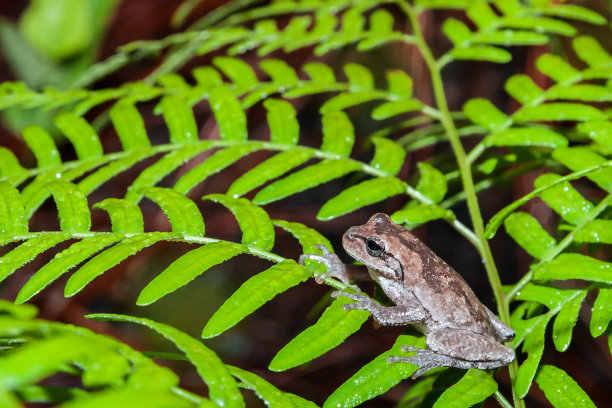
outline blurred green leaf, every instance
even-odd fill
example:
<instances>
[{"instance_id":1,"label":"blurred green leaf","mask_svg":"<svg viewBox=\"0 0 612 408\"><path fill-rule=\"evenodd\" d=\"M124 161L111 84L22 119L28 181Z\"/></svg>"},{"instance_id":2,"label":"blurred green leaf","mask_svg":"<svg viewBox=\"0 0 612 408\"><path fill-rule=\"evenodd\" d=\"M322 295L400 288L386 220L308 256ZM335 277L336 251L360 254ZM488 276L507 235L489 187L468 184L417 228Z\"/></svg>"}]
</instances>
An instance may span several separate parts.
<instances>
[{"instance_id":1,"label":"blurred green leaf","mask_svg":"<svg viewBox=\"0 0 612 408\"><path fill-rule=\"evenodd\" d=\"M511 128L498 133L490 134L484 139L483 143L486 147L495 146L539 146L551 148L566 147L568 143L567 139L558 133L548 129L532 127L525 127L521 128Z\"/></svg>"},{"instance_id":2,"label":"blurred green leaf","mask_svg":"<svg viewBox=\"0 0 612 408\"><path fill-rule=\"evenodd\" d=\"M425 162L418 162L417 165L420 173L420 177L416 189L435 203L440 202L446 194L447 190L447 185L445 175L434 167Z\"/></svg>"}]
</instances>

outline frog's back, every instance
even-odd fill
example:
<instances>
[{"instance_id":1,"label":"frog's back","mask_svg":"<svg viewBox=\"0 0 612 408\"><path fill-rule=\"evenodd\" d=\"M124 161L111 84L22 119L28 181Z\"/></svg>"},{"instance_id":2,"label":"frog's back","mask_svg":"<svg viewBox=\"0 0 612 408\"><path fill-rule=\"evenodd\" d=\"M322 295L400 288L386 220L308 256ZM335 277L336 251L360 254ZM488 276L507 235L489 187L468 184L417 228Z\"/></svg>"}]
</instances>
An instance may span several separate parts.
<instances>
[{"instance_id":1,"label":"frog's back","mask_svg":"<svg viewBox=\"0 0 612 408\"><path fill-rule=\"evenodd\" d=\"M405 229L398 227L402 229L397 235L402 242L402 246L412 253L405 255L413 259L417 258L421 267L405 271L407 281L412 280L415 294L431 316L426 328L430 331L450 326L480 333L494 334L495 333L485 308L466 282L458 273L421 241Z\"/></svg>"}]
</instances>

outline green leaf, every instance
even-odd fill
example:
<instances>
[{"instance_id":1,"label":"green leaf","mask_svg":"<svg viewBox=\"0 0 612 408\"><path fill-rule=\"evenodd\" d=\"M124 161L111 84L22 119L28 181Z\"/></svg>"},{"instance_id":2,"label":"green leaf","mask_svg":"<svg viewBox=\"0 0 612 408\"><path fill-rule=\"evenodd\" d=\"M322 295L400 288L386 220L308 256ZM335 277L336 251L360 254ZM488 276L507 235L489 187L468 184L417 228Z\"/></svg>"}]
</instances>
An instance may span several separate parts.
<instances>
[{"instance_id":1,"label":"green leaf","mask_svg":"<svg viewBox=\"0 0 612 408\"><path fill-rule=\"evenodd\" d=\"M243 195L256 188L262 185L268 181L283 175L292 169L301 165L314 156L314 151L310 150L289 150L277 154L258 165L235 180L227 191L227 195L237 197Z\"/></svg>"},{"instance_id":2,"label":"green leaf","mask_svg":"<svg viewBox=\"0 0 612 408\"><path fill-rule=\"evenodd\" d=\"M544 340L545 330L548 323L548 319L542 319L537 324L525 338L525 341L523 345L523 351L528 353L528 357L518 369L515 385L516 394L519 398L523 398L528 392L534 378L541 359L544 348Z\"/></svg>"},{"instance_id":3,"label":"green leaf","mask_svg":"<svg viewBox=\"0 0 612 408\"><path fill-rule=\"evenodd\" d=\"M22 135L28 146L32 151L37 160L38 168L58 166L61 165L61 156L53 139L46 130L38 126L28 126L22 130Z\"/></svg>"},{"instance_id":4,"label":"green leaf","mask_svg":"<svg viewBox=\"0 0 612 408\"><path fill-rule=\"evenodd\" d=\"M137 148L143 148L150 147L150 143L144 123L144 120L133 103L127 100L121 100L113 105L109 112L110 117L121 142L124 151Z\"/></svg>"},{"instance_id":5,"label":"green leaf","mask_svg":"<svg viewBox=\"0 0 612 408\"><path fill-rule=\"evenodd\" d=\"M316 247L318 245L323 245L333 252L333 248L327 238L314 229L307 227L301 223L284 221L285 220L273 220L273 224L283 229L293 235L299 242L302 248L302 253L308 254L319 253Z\"/></svg>"},{"instance_id":6,"label":"green leaf","mask_svg":"<svg viewBox=\"0 0 612 408\"><path fill-rule=\"evenodd\" d=\"M348 63L344 65L344 71L348 79L349 85L351 90L358 91L369 91L374 89L374 79L372 73L365 67L359 64L353 63Z\"/></svg>"},{"instance_id":7,"label":"green leaf","mask_svg":"<svg viewBox=\"0 0 612 408\"><path fill-rule=\"evenodd\" d=\"M0 387L4 389L15 389L22 386L35 383L59 371L62 366L75 360L87 353L94 353L101 345L90 338L86 342L84 336L72 335L59 335L51 338L42 340L29 344L10 354L3 357L0 369Z\"/></svg>"},{"instance_id":8,"label":"green leaf","mask_svg":"<svg viewBox=\"0 0 612 408\"><path fill-rule=\"evenodd\" d=\"M185 196L171 189L158 187L150 187L140 190L144 195L159 205L168 218L174 232L180 233L189 236L199 237L204 236L205 228L202 216L196 204L191 200Z\"/></svg>"},{"instance_id":9,"label":"green leaf","mask_svg":"<svg viewBox=\"0 0 612 408\"><path fill-rule=\"evenodd\" d=\"M463 43L467 41L472 37L473 33L466 24L452 17L445 20L442 26L442 30L455 46L459 46Z\"/></svg>"},{"instance_id":10,"label":"green leaf","mask_svg":"<svg viewBox=\"0 0 612 408\"><path fill-rule=\"evenodd\" d=\"M475 369L469 369L466 373L457 383L446 389L434 404L433 408L457 408L470 407L485 400L497 390L497 383L488 372Z\"/></svg>"},{"instance_id":11,"label":"green leaf","mask_svg":"<svg viewBox=\"0 0 612 408\"><path fill-rule=\"evenodd\" d=\"M81 379L85 387L90 388L104 386L110 386L122 384L124 377L130 374L132 369L131 365L127 358L113 350L101 351L93 355L89 355L84 358L79 363L83 365L84 372Z\"/></svg>"},{"instance_id":12,"label":"green leaf","mask_svg":"<svg viewBox=\"0 0 612 408\"><path fill-rule=\"evenodd\" d=\"M530 283L523 288L517 295L517 300L525 300L542 304L551 310L560 309L564 304L580 294L582 290L561 289L557 287Z\"/></svg>"},{"instance_id":13,"label":"green leaf","mask_svg":"<svg viewBox=\"0 0 612 408\"><path fill-rule=\"evenodd\" d=\"M118 174L131 168L138 162L152 155L152 151L143 150L139 149L131 152L125 156L110 162L84 177L77 185L82 192L87 195L89 194Z\"/></svg>"},{"instance_id":14,"label":"green leaf","mask_svg":"<svg viewBox=\"0 0 612 408\"><path fill-rule=\"evenodd\" d=\"M262 401L270 408L317 408L317 405L293 394L286 393L279 390L271 384L260 377L254 374L236 367L229 366L228 368L231 373L241 381L241 387L253 390Z\"/></svg>"},{"instance_id":15,"label":"green leaf","mask_svg":"<svg viewBox=\"0 0 612 408\"><path fill-rule=\"evenodd\" d=\"M475 23L479 30L485 29L490 26L494 24L498 19L498 17L488 4L484 3L475 2L468 7L467 12L468 17Z\"/></svg>"},{"instance_id":16,"label":"green leaf","mask_svg":"<svg viewBox=\"0 0 612 408\"><path fill-rule=\"evenodd\" d=\"M284 61L276 59L266 59L259 63L261 69L270 76L272 82L284 85L295 85L298 83L299 79L294 69Z\"/></svg>"},{"instance_id":17,"label":"green leaf","mask_svg":"<svg viewBox=\"0 0 612 408\"><path fill-rule=\"evenodd\" d=\"M481 46L476 45L465 48L454 48L449 53L452 58L456 60L465 60L486 61L496 63L506 63L512 60L512 54L505 50L497 47L480 45Z\"/></svg>"},{"instance_id":18,"label":"green leaf","mask_svg":"<svg viewBox=\"0 0 612 408\"><path fill-rule=\"evenodd\" d=\"M176 237L176 234L155 232L153 233L147 233L126 238L121 242L99 254L86 263L69 278L65 286L64 295L70 297L76 294L94 279L102 274L128 257L136 253L144 248L162 240L170 239Z\"/></svg>"},{"instance_id":19,"label":"green leaf","mask_svg":"<svg viewBox=\"0 0 612 408\"><path fill-rule=\"evenodd\" d=\"M582 133L587 135L591 139L595 142L603 145L607 147L612 147L612 122L606 121L592 121L590 122L582 122L577 125L577 130Z\"/></svg>"},{"instance_id":20,"label":"green leaf","mask_svg":"<svg viewBox=\"0 0 612 408\"><path fill-rule=\"evenodd\" d=\"M71 245L70 247L55 255L55 257L36 272L24 285L17 296L15 303L23 303L27 301L68 271L94 254L102 250L106 247L120 240L122 236L118 234L97 234L96 236L82 239L82 240Z\"/></svg>"},{"instance_id":21,"label":"green leaf","mask_svg":"<svg viewBox=\"0 0 612 408\"><path fill-rule=\"evenodd\" d=\"M566 61L558 55L550 54L545 54L537 59L536 63L537 69L558 83L569 81L579 78L580 72L574 68Z\"/></svg>"},{"instance_id":22,"label":"green leaf","mask_svg":"<svg viewBox=\"0 0 612 408\"><path fill-rule=\"evenodd\" d=\"M406 152L402 146L391 140L379 137L374 137L371 139L374 144L375 148L374 156L369 165L376 169L385 172L389 175L393 176L398 174L404 163Z\"/></svg>"},{"instance_id":23,"label":"green leaf","mask_svg":"<svg viewBox=\"0 0 612 408\"><path fill-rule=\"evenodd\" d=\"M210 148L210 143L200 143L175 150L166 154L159 160L142 171L130 186L124 199L137 203L140 201L143 196L140 192L140 188L153 186L167 175L183 164L189 159ZM178 190L180 193L185 191Z\"/></svg>"},{"instance_id":24,"label":"green leaf","mask_svg":"<svg viewBox=\"0 0 612 408\"><path fill-rule=\"evenodd\" d=\"M227 86L220 86L210 90L209 102L214 115L219 127L219 136L222 140L235 141L244 141L248 138L246 115L239 102Z\"/></svg>"},{"instance_id":25,"label":"green leaf","mask_svg":"<svg viewBox=\"0 0 612 408\"><path fill-rule=\"evenodd\" d=\"M463 106L463 110L466 115L472 122L482 126L491 131L508 124L509 120L508 116L495 107L489 100L481 98L474 98L476 99L471 99Z\"/></svg>"},{"instance_id":26,"label":"green leaf","mask_svg":"<svg viewBox=\"0 0 612 408\"><path fill-rule=\"evenodd\" d=\"M548 89L546 94L547 100L575 100L589 102L606 102L612 100L612 91L604 86L585 84L579 84L577 85L565 86L557 85Z\"/></svg>"},{"instance_id":27,"label":"green leaf","mask_svg":"<svg viewBox=\"0 0 612 408\"><path fill-rule=\"evenodd\" d=\"M239 87L248 87L259 84L259 82L253 70L249 64L241 59L229 57L216 57L213 61L214 65L218 67L225 75L227 75L234 84Z\"/></svg>"},{"instance_id":28,"label":"green leaf","mask_svg":"<svg viewBox=\"0 0 612 408\"><path fill-rule=\"evenodd\" d=\"M191 73L196 81L198 86L206 90L209 90L218 86L222 84L223 82L222 78L219 72L214 68L210 66L200 66L191 71Z\"/></svg>"},{"instance_id":29,"label":"green leaf","mask_svg":"<svg viewBox=\"0 0 612 408\"><path fill-rule=\"evenodd\" d=\"M451 220L455 218L454 213L450 210L435 204L418 204L409 206L392 214L391 218L395 223L402 224L408 224L408 227L416 226L433 220L442 218Z\"/></svg>"},{"instance_id":30,"label":"green leaf","mask_svg":"<svg viewBox=\"0 0 612 408\"><path fill-rule=\"evenodd\" d=\"M303 65L302 69L309 77L311 81L316 83L323 84L332 84L336 83L336 79L333 70L329 66L319 62L310 62Z\"/></svg>"},{"instance_id":31,"label":"green leaf","mask_svg":"<svg viewBox=\"0 0 612 408\"><path fill-rule=\"evenodd\" d=\"M245 251L243 246L232 243L220 241L204 245L194 250L188 252L176 260L150 282L141 292L136 303L141 306L150 304L170 293L185 285L215 265L222 263Z\"/></svg>"},{"instance_id":32,"label":"green leaf","mask_svg":"<svg viewBox=\"0 0 612 408\"><path fill-rule=\"evenodd\" d=\"M321 150L338 155L340 157L347 157L350 155L354 142L355 135L352 123L346 114L340 111L332 111L324 114L322 119L323 141L321 146Z\"/></svg>"},{"instance_id":33,"label":"green leaf","mask_svg":"<svg viewBox=\"0 0 612 408\"><path fill-rule=\"evenodd\" d=\"M106 211L110 217L112 225L112 231L116 233L131 234L137 234L142 233L144 229L143 216L138 206L132 202L127 200L114 198L109 198L93 205L93 209L101 209Z\"/></svg>"},{"instance_id":34,"label":"green leaf","mask_svg":"<svg viewBox=\"0 0 612 408\"><path fill-rule=\"evenodd\" d=\"M219 172L245 156L261 148L256 144L245 143L229 147L219 150L209 157L202 163L196 166L191 169L178 179L173 188L180 193L186 194L190 191L197 185L205 180L210 176Z\"/></svg>"},{"instance_id":35,"label":"green leaf","mask_svg":"<svg viewBox=\"0 0 612 408\"><path fill-rule=\"evenodd\" d=\"M359 329L368 318L370 314L364 310L355 310L345 311L341 305L353 302L344 296L339 296L324 312L317 322L312 326L303 331L278 352L270 364L269 369L273 371L283 371L308 362L332 349L342 343L346 338Z\"/></svg>"},{"instance_id":36,"label":"green leaf","mask_svg":"<svg viewBox=\"0 0 612 408\"><path fill-rule=\"evenodd\" d=\"M2 281L20 267L29 262L41 253L63 241L70 238L70 234L64 233L57 233L55 234L38 236L31 238L6 254L0 258L0 282Z\"/></svg>"},{"instance_id":37,"label":"green leaf","mask_svg":"<svg viewBox=\"0 0 612 408\"><path fill-rule=\"evenodd\" d=\"M48 184L48 188L53 196L58 210L58 217L60 221L60 229L65 232L76 233L89 232L91 225L91 218L86 197L74 184L62 181L56 181Z\"/></svg>"},{"instance_id":38,"label":"green leaf","mask_svg":"<svg viewBox=\"0 0 612 408\"><path fill-rule=\"evenodd\" d=\"M203 329L202 338L210 338L219 335L236 324L279 294L308 279L310 275L306 269L292 260L286 260L250 278L235 291L214 314Z\"/></svg>"},{"instance_id":39,"label":"green leaf","mask_svg":"<svg viewBox=\"0 0 612 408\"><path fill-rule=\"evenodd\" d=\"M402 380L407 378L416 371L417 367L411 364L399 362L391 364L387 362L387 357L401 355L401 345L420 347L425 345L424 338L410 335L400 335L391 349L381 354L364 366L330 395L324 403L323 408L334 408L338 407L349 408L359 405L379 395L383 394Z\"/></svg>"},{"instance_id":40,"label":"green leaf","mask_svg":"<svg viewBox=\"0 0 612 408\"><path fill-rule=\"evenodd\" d=\"M210 194L203 197L206 200L210 200L223 205L231 211L235 216L243 235L242 238L242 244L265 251L271 250L274 245L274 228L266 211L244 198L235 198L221 194Z\"/></svg>"},{"instance_id":41,"label":"green leaf","mask_svg":"<svg viewBox=\"0 0 612 408\"><path fill-rule=\"evenodd\" d=\"M527 213L523 212L515 212L508 217L504 223L507 233L523 248L531 255L539 259L545 258L548 253L556 247L556 240L552 237L547 232L534 217Z\"/></svg>"},{"instance_id":42,"label":"green leaf","mask_svg":"<svg viewBox=\"0 0 612 408\"><path fill-rule=\"evenodd\" d=\"M587 36L581 36L574 39L573 47L578 57L592 67L598 67L609 66L612 62L612 57L598 42L595 38Z\"/></svg>"},{"instance_id":43,"label":"green leaf","mask_svg":"<svg viewBox=\"0 0 612 408\"><path fill-rule=\"evenodd\" d=\"M50 386L28 385L19 388L14 394L17 394L20 401L28 403L37 403L56 404L72 400L88 394L84 390L73 388ZM13 407L13 405L9 405L0 398L0 406L7 407L5 408ZM21 408L22 404L16 404L15 407Z\"/></svg>"},{"instance_id":44,"label":"green leaf","mask_svg":"<svg viewBox=\"0 0 612 408\"><path fill-rule=\"evenodd\" d=\"M540 45L548 43L548 38L546 35L529 31L520 31L508 29L502 29L502 30L482 32L475 35L474 42L488 44L506 46Z\"/></svg>"},{"instance_id":45,"label":"green leaf","mask_svg":"<svg viewBox=\"0 0 612 408\"><path fill-rule=\"evenodd\" d=\"M70 141L74 147L77 155L80 160L95 157L101 157L103 154L102 146L99 138L94 129L82 118L70 112L64 112L55 117L55 124Z\"/></svg>"},{"instance_id":46,"label":"green leaf","mask_svg":"<svg viewBox=\"0 0 612 408\"><path fill-rule=\"evenodd\" d=\"M161 113L163 116L169 131L171 143L186 143L198 141L198 131L197 126L193 112L190 106L182 97L174 95L167 95L162 98L156 107L154 111L157 114Z\"/></svg>"},{"instance_id":47,"label":"green leaf","mask_svg":"<svg viewBox=\"0 0 612 408\"><path fill-rule=\"evenodd\" d=\"M13 152L4 147L0 146L0 177L6 178L12 176L25 175L26 171L19 163Z\"/></svg>"},{"instance_id":48,"label":"green leaf","mask_svg":"<svg viewBox=\"0 0 612 408\"><path fill-rule=\"evenodd\" d=\"M572 332L578 318L578 314L582 304L587 294L587 290L580 292L574 297L563 305L554 322L552 335L553 337L553 341L557 350L562 352L566 351L570 344L572 336Z\"/></svg>"},{"instance_id":49,"label":"green leaf","mask_svg":"<svg viewBox=\"0 0 612 408\"><path fill-rule=\"evenodd\" d=\"M355 92L342 93L331 98L323 104L319 110L322 115L330 112L338 111L378 99L383 99L386 95L380 91L361 91Z\"/></svg>"},{"instance_id":50,"label":"green leaf","mask_svg":"<svg viewBox=\"0 0 612 408\"><path fill-rule=\"evenodd\" d=\"M525 106L513 115L513 119L519 122L534 121L568 121L572 120L579 121L602 120L608 118L603 112L591 106L576 103L556 102L546 104L534 106Z\"/></svg>"},{"instance_id":51,"label":"green leaf","mask_svg":"<svg viewBox=\"0 0 612 408\"><path fill-rule=\"evenodd\" d=\"M390 93L398 98L403 99L408 99L412 97L413 93L413 83L412 79L406 72L402 70L395 69L386 72L386 77L388 84L388 89ZM385 11L380 9L373 13L373 15L380 11Z\"/></svg>"},{"instance_id":52,"label":"green leaf","mask_svg":"<svg viewBox=\"0 0 612 408\"><path fill-rule=\"evenodd\" d=\"M263 102L264 107L267 109L267 119L270 129L270 141L276 143L294 145L299 141L299 124L296 118L296 112L292 105L287 101L275 99L268 99Z\"/></svg>"},{"instance_id":53,"label":"green leaf","mask_svg":"<svg viewBox=\"0 0 612 408\"><path fill-rule=\"evenodd\" d=\"M579 254L571 253L563 253L553 260L543 265L534 272L534 279L541 280L549 280L554 279L558 280L575 279L583 279L589 281L607 283L612 283L612 264Z\"/></svg>"},{"instance_id":54,"label":"green leaf","mask_svg":"<svg viewBox=\"0 0 612 408\"><path fill-rule=\"evenodd\" d=\"M545 128L527 127L521 128L511 128L498 133L491 134L486 137L483 142L485 147L498 146L539 146L553 148L566 147L568 143L567 139L558 133Z\"/></svg>"},{"instance_id":55,"label":"green leaf","mask_svg":"<svg viewBox=\"0 0 612 408\"><path fill-rule=\"evenodd\" d=\"M544 92L540 87L535 84L531 78L523 74L514 75L506 81L505 88L509 95L511 96L523 105L529 105L544 99Z\"/></svg>"},{"instance_id":56,"label":"green leaf","mask_svg":"<svg viewBox=\"0 0 612 408\"><path fill-rule=\"evenodd\" d=\"M606 220L596 219L589 222L580 229L575 230L574 241L577 242L602 243L608 244L612 243L612 220Z\"/></svg>"},{"instance_id":57,"label":"green leaf","mask_svg":"<svg viewBox=\"0 0 612 408\"><path fill-rule=\"evenodd\" d=\"M378 120L383 120L397 115L422 109L423 108L423 104L417 100L402 100L398 101L386 102L380 105L372 111L372 118Z\"/></svg>"},{"instance_id":58,"label":"green leaf","mask_svg":"<svg viewBox=\"0 0 612 408\"><path fill-rule=\"evenodd\" d=\"M427 163L423 162L418 162L417 165L420 172L420 177L417 186L417 190L430 199L435 203L440 202L446 194L447 190L447 186L446 179L443 173Z\"/></svg>"},{"instance_id":59,"label":"green leaf","mask_svg":"<svg viewBox=\"0 0 612 408\"><path fill-rule=\"evenodd\" d=\"M368 205L378 202L395 195L405 192L406 184L400 180L394 177L383 177L367 180L346 189L323 205L317 215L317 219L322 220L329 220L351 212Z\"/></svg>"},{"instance_id":60,"label":"green leaf","mask_svg":"<svg viewBox=\"0 0 612 408\"><path fill-rule=\"evenodd\" d=\"M283 229L295 237L299 242L302 248L302 253L307 254L313 254L322 255L321 251L316 245L324 245L329 251L333 252L333 248L328 239L323 236L319 232L300 223L294 222L289 222L281 220L273 220L274 225ZM310 259L306 259L305 264L309 270L313 272L315 276L326 272L326 267L321 263Z\"/></svg>"},{"instance_id":61,"label":"green leaf","mask_svg":"<svg viewBox=\"0 0 612 408\"><path fill-rule=\"evenodd\" d=\"M562 35L567 36L573 36L576 34L576 30L572 25L560 20L543 17L530 17L523 14L512 18L507 17L500 21L503 27L506 27L532 30L538 32L542 32ZM496 5L501 2L497 2Z\"/></svg>"},{"instance_id":62,"label":"green leaf","mask_svg":"<svg viewBox=\"0 0 612 408\"><path fill-rule=\"evenodd\" d=\"M608 161L604 158L586 147L572 147L570 148L558 149L553 152L553 158L572 170L573 171L579 171L589 167L599 165ZM587 177L608 192L612 192L612 168L604 168L602 169L587 175Z\"/></svg>"},{"instance_id":63,"label":"green leaf","mask_svg":"<svg viewBox=\"0 0 612 408\"><path fill-rule=\"evenodd\" d=\"M269 185L257 193L253 200L254 203L261 205L276 201L335 179L359 169L361 165L351 160L324 160L320 162L293 173L288 176Z\"/></svg>"},{"instance_id":64,"label":"green leaf","mask_svg":"<svg viewBox=\"0 0 612 408\"><path fill-rule=\"evenodd\" d=\"M566 181L558 184L540 193L540 197L556 212L565 220L575 225L581 222L593 208L593 205L580 194L570 183ZM543 174L536 179L534 183L536 188L540 188L558 181L561 177L555 174Z\"/></svg>"},{"instance_id":65,"label":"green leaf","mask_svg":"<svg viewBox=\"0 0 612 408\"><path fill-rule=\"evenodd\" d=\"M28 221L26 217L23 200L18 190L8 182L0 179L0 234L9 234L13 235L26 234L28 231Z\"/></svg>"},{"instance_id":66,"label":"green leaf","mask_svg":"<svg viewBox=\"0 0 612 408\"><path fill-rule=\"evenodd\" d=\"M200 376L208 386L210 398L220 406L227 407L244 407L244 403L235 381L223 363L215 353L204 345L199 341L176 329L170 326L147 319L115 314L96 314L87 316L99 320L108 320L134 323L142 325L151 329L163 336L174 343L176 347L183 351L189 360L196 368Z\"/></svg>"},{"instance_id":67,"label":"green leaf","mask_svg":"<svg viewBox=\"0 0 612 408\"><path fill-rule=\"evenodd\" d=\"M612 288L599 288L599 293L595 301L591 311L590 331L593 337L597 337L605 332L612 318Z\"/></svg>"},{"instance_id":68,"label":"green leaf","mask_svg":"<svg viewBox=\"0 0 612 408\"><path fill-rule=\"evenodd\" d=\"M586 392L568 375L562 369L549 365L543 365L540 369L535 379L539 387L543 391L547 398L555 408L573 407L582 408L595 408L595 404L591 400Z\"/></svg>"},{"instance_id":69,"label":"green leaf","mask_svg":"<svg viewBox=\"0 0 612 408\"><path fill-rule=\"evenodd\" d=\"M141 405L150 408L166 408L170 407L177 408L188 408L193 407L193 403L172 393L155 390L132 388L126 388L124 389L113 389L109 391L96 392L63 404L61 408L103 408L107 407L120 408L129 408Z\"/></svg>"}]
</instances>

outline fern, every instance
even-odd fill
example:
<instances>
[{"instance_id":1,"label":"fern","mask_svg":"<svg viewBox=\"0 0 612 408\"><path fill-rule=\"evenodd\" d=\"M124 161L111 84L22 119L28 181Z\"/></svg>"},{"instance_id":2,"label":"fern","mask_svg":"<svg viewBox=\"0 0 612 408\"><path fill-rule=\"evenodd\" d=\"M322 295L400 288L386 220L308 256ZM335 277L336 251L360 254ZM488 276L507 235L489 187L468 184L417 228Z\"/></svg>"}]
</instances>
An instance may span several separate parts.
<instances>
[{"instance_id":1,"label":"fern","mask_svg":"<svg viewBox=\"0 0 612 408\"><path fill-rule=\"evenodd\" d=\"M594 37L578 36L571 19L601 26L608 22L601 15L580 6L550 2L414 0L299 1L229 2L182 32L160 40L136 42L122 46L114 56L91 67L70 89L29 89L21 81L0 84L0 108L41 108L57 113L53 122L69 144L62 146L43 127L25 127L22 136L37 165L0 146L0 243L5 249L0 261L0 282L42 254L50 252L55 256L29 277L15 298L17 305L31 300L64 275L72 273L65 283L64 296L74 296L107 271L145 248L166 241L196 246L172 261L140 291L136 304L149 305L185 286L210 269L243 253L271 264L245 281L203 325L202 338L209 339L224 333L278 295L323 273L326 267L308 259L304 266L279 254L275 243L287 232L298 240L303 253L320 253L321 244L332 251L330 241L308 225L274 218L275 210L303 192L351 174L349 185L317 199L317 219L328 221L397 196L406 203L392 212L392 219L410 229L434 220L444 220L479 252L502 319L518 333L510 346L524 353L509 368L513 403L502 394L492 374L472 369L460 377L439 369L416 383L404 397L401 407L436 400L434 406L472 406L492 396L504 407L522 407L534 380L554 406L594 406L585 391L559 367L540 364L547 347L547 326L552 322L552 343L559 352L568 350L582 305L595 295L589 327L593 338L609 332L612 267L592 246L612 244L609 206L612 183L610 104L612 97L612 57ZM209 389L209 400L177 387L177 376L125 345L85 329L34 320L31 308L7 304L3 336L11 352L0 358L3 398L15 407L46 394L46 402L70 401L65 405L150 403L162 406L245 406L239 387L253 390L269 406L316 406L311 402L281 391L255 374L224 364L206 345L172 327L142 318L111 314L93 315L95 319L131 322L146 326L172 341L182 354L151 353L153 357L190 360ZM505 91L521 106L511 114L483 98L470 98L459 113L448 106L442 73L456 59L508 63L513 55L507 47L545 45L557 36L571 37L577 62L547 52L534 65L552 84L544 89L526 74L512 75L505 83ZM370 315L364 310L343 310L349 298L322 299L322 316L279 350L267 368L282 372L319 358L359 330ZM295 67L278 58L262 58L254 62L236 57L248 53L261 57L303 49L320 58L347 48L361 54L398 43L418 49L431 76L434 100L431 104L414 95L413 87L425 87L401 68L388 70L381 81L372 67L354 62L338 65L312 60ZM378 396L410 376L417 368L407 363L387 364L387 356L401 354L401 345L424 346L424 338L408 332L398 336L392 348L365 364L329 396L323 406L354 407ZM503 288L489 242L503 224L506 233L535 260L521 280ZM477 194L533 170L538 172L532 191L504 207L485 224ZM104 90L84 88L132 61L166 50L159 67L147 78ZM201 199L224 207L234 216L242 237L238 242L209 237L200 205ZM445 50L432 49L418 18L424 13L444 13L444 9L456 10L445 20L441 30L450 42ZM453 160L441 153L416 163L417 175L407 180L402 172L409 152L449 141ZM316 124L323 137L319 145L306 137L299 104L315 96L321 103ZM86 390L45 388L34 384L71 366L70 372L81 376ZM363 135L356 131L355 112L367 112L378 130L365 135L371 159L355 152ZM521 207L537 198L560 217L553 230ZM60 228L40 230L35 218L48 200L53 199ZM201 101L206 100L218 130L218 138L200 138ZM141 110L151 103L167 128L167 139L160 143ZM171 231L158 230L142 213L153 203L166 215ZM224 193L201 188L208 179L221 171L233 178ZM211 63L192 69L189 77L176 74L193 56L214 54ZM269 139L258 138L251 112L263 106ZM92 210L103 210L110 220L109 228L92 228ZM175 22L183 21L199 2L189 0L177 13ZM103 132L111 123L121 147L114 150ZM132 174L124 194L106 194L106 187L119 185ZM96 354L110 360L108 372L96 372ZM345 291L355 290L329 277L323 283ZM249 168L237 176L227 169L238 161ZM44 361L39 370L22 371L28 361ZM570 289L558 282L577 279L585 283ZM457 203L467 204L469 221L458 210ZM66 147L73 148L76 158L66 159ZM469 152L463 138L477 140ZM261 162L251 159L258 151L266 154ZM142 386L157 385L155 394ZM92 112L106 112L92 121Z\"/></svg>"},{"instance_id":2,"label":"fern","mask_svg":"<svg viewBox=\"0 0 612 408\"><path fill-rule=\"evenodd\" d=\"M158 365L145 355L112 338L96 334L89 330L64 324L35 319L36 309L27 305L16 306L2 301L2 333L4 354L0 357L3 407L20 407L19 401L38 403L66 403L61 406L127 406L131 404L142 404L153 407L208 407L217 406L240 407L244 405L238 386L251 389L269 406L282 406L311 407L315 405L294 395L282 392L255 374L224 364L214 352L195 339L169 326L146 319L117 315L92 315L88 317L104 320L126 321L143 325L155 331L169 340L185 354L166 355L162 358L186 359L192 363L208 388L210 399L204 398L178 387L179 378L167 368ZM63 374L80 377L85 389L36 385L35 383L58 374Z\"/></svg>"}]
</instances>

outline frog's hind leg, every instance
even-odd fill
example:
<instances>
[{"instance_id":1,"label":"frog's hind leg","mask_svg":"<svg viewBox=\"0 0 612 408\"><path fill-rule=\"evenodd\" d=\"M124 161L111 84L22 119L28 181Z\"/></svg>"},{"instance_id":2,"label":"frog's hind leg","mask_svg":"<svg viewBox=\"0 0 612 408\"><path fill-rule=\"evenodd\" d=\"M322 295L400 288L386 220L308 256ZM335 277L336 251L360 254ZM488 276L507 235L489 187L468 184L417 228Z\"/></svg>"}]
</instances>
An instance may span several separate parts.
<instances>
[{"instance_id":1,"label":"frog's hind leg","mask_svg":"<svg viewBox=\"0 0 612 408\"><path fill-rule=\"evenodd\" d=\"M412 378L416 378L432 368L439 367L451 367L463 369L475 368L482 369L492 369L506 365L513 361L515 356L514 351L489 337L465 330L455 329L442 329L428 334L427 339L428 350L404 346L402 351L409 352L417 352L416 355L407 357L393 356L388 357L388 362L406 362L416 365L420 368L413 374Z\"/></svg>"}]
</instances>

